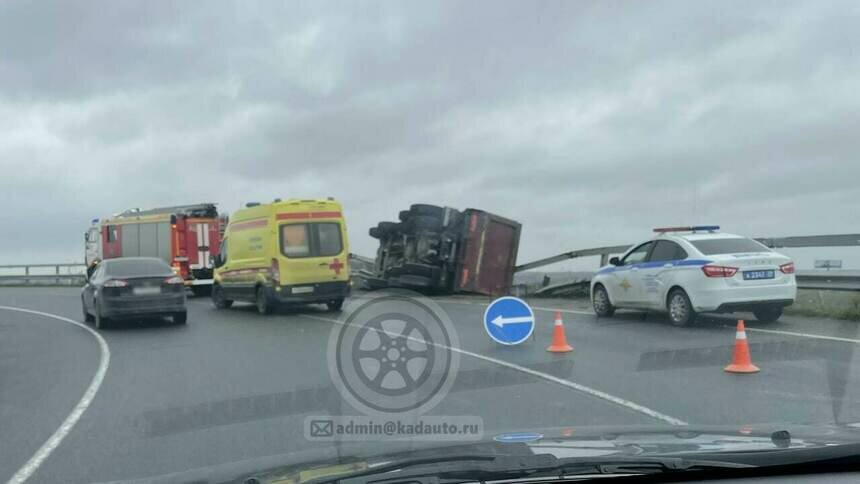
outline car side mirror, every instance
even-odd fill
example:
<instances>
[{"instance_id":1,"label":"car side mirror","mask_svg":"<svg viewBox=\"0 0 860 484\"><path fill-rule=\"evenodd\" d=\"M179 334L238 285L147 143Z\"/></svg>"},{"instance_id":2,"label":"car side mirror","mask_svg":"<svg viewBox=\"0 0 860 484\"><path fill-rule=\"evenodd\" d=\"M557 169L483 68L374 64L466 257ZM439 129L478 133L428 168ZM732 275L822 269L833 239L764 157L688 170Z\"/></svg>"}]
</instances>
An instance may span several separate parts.
<instances>
[{"instance_id":1,"label":"car side mirror","mask_svg":"<svg viewBox=\"0 0 860 484\"><path fill-rule=\"evenodd\" d=\"M220 255L221 254L217 255L210 255L210 262L215 268L220 267L223 265L223 261Z\"/></svg>"},{"instance_id":2,"label":"car side mirror","mask_svg":"<svg viewBox=\"0 0 860 484\"><path fill-rule=\"evenodd\" d=\"M609 263L614 266L618 266L622 265L622 264L619 258L617 256L609 259Z\"/></svg>"}]
</instances>

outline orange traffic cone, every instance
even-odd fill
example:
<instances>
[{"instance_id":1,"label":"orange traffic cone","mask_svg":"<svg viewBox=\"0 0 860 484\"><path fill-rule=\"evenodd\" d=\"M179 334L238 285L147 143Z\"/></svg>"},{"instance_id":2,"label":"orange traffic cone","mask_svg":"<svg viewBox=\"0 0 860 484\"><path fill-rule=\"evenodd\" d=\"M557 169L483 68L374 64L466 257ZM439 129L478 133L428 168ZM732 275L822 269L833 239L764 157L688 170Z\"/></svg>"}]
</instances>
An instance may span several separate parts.
<instances>
[{"instance_id":1,"label":"orange traffic cone","mask_svg":"<svg viewBox=\"0 0 860 484\"><path fill-rule=\"evenodd\" d=\"M738 320L735 345L733 355L732 363L723 369L724 371L734 373L754 373L761 370L752 364L743 320Z\"/></svg>"},{"instance_id":2,"label":"orange traffic cone","mask_svg":"<svg viewBox=\"0 0 860 484\"><path fill-rule=\"evenodd\" d=\"M557 311L556 314L554 324L553 336L551 345L547 349L548 352L569 352L574 349L567 342L560 312Z\"/></svg>"}]
</instances>

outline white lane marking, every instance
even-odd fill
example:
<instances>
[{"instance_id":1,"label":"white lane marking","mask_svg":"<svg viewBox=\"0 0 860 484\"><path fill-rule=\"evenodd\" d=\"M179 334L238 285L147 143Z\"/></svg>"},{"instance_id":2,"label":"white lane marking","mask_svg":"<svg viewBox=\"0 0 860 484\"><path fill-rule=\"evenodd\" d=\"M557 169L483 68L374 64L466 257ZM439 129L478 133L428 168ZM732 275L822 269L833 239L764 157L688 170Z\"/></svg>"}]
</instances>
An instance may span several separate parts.
<instances>
[{"instance_id":1,"label":"white lane marking","mask_svg":"<svg viewBox=\"0 0 860 484\"><path fill-rule=\"evenodd\" d=\"M596 314L589 311L565 309L553 308L546 307L530 306L533 310L538 310L554 312L558 312L570 314L577 314L594 316ZM465 301L454 300L444 299L437 299L436 301L443 303L447 303L468 305L489 306L481 302Z\"/></svg>"},{"instance_id":2,"label":"white lane marking","mask_svg":"<svg viewBox=\"0 0 860 484\"><path fill-rule=\"evenodd\" d=\"M100 362L97 370L83 396L59 427L24 465L14 473L6 484L22 484L37 470L69 433L92 402L104 379L109 365L110 357L110 352L107 344L100 334L87 326L71 319L48 313L32 310L6 306L0 306L0 310L16 311L51 318L75 325L89 332L98 342L100 350Z\"/></svg>"},{"instance_id":3,"label":"white lane marking","mask_svg":"<svg viewBox=\"0 0 860 484\"><path fill-rule=\"evenodd\" d=\"M606 393L584 385L560 378L509 362L459 348L452 347L438 343L428 342L416 337L409 336L405 338L421 343L435 346L479 359L534 376L563 386L618 405L667 423L671 425L682 426L688 425L688 423L631 401ZM344 322L332 319L311 315L303 315L309 318L345 326ZM401 336L392 332L392 336Z\"/></svg>"},{"instance_id":4,"label":"white lane marking","mask_svg":"<svg viewBox=\"0 0 860 484\"><path fill-rule=\"evenodd\" d=\"M777 330L772 330L748 327L744 329L748 332L756 332L782 335L808 338L842 342L856 344L860 344L860 339L855 339L822 335L815 334L794 332ZM730 325L725 327L731 327Z\"/></svg>"},{"instance_id":5,"label":"white lane marking","mask_svg":"<svg viewBox=\"0 0 860 484\"><path fill-rule=\"evenodd\" d=\"M766 333L808 338L842 342L856 344L860 344L860 339L855 339L823 335L808 333L774 330L746 327L746 331ZM533 307L531 309L547 311L558 311L562 313L569 313L595 316L595 313L586 311L571 310L542 307ZM461 304L478 305L482 305L482 303L463 301L440 299L439 302L446 303ZM735 325L724 325L725 328L735 328Z\"/></svg>"}]
</instances>

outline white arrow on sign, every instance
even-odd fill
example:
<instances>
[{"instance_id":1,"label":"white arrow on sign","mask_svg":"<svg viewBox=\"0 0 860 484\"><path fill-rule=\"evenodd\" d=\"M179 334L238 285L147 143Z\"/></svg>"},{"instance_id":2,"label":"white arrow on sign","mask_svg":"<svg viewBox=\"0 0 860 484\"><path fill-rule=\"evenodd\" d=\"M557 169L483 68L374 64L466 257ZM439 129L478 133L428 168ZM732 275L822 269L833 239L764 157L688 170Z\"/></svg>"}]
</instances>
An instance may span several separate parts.
<instances>
[{"instance_id":1,"label":"white arrow on sign","mask_svg":"<svg viewBox=\"0 0 860 484\"><path fill-rule=\"evenodd\" d=\"M533 318L530 316L519 317L505 318L500 315L490 321L491 323L501 328L506 324L525 323L532 322Z\"/></svg>"}]
</instances>

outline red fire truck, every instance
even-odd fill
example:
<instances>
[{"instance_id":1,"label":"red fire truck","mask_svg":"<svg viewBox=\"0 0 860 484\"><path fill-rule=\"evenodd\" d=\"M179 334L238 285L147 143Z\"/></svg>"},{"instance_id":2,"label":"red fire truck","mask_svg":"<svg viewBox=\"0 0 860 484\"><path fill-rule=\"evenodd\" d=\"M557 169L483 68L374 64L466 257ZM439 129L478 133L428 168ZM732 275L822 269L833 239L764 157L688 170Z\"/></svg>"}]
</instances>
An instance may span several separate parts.
<instances>
[{"instance_id":1,"label":"red fire truck","mask_svg":"<svg viewBox=\"0 0 860 484\"><path fill-rule=\"evenodd\" d=\"M184 278L195 294L202 295L211 289L213 270L211 256L217 255L220 246L222 222L214 203L157 208L147 210L131 209L109 218L92 220L92 225L86 234L86 262L89 267L100 259L140 256L159 257L172 266L177 274Z\"/></svg>"}]
</instances>

